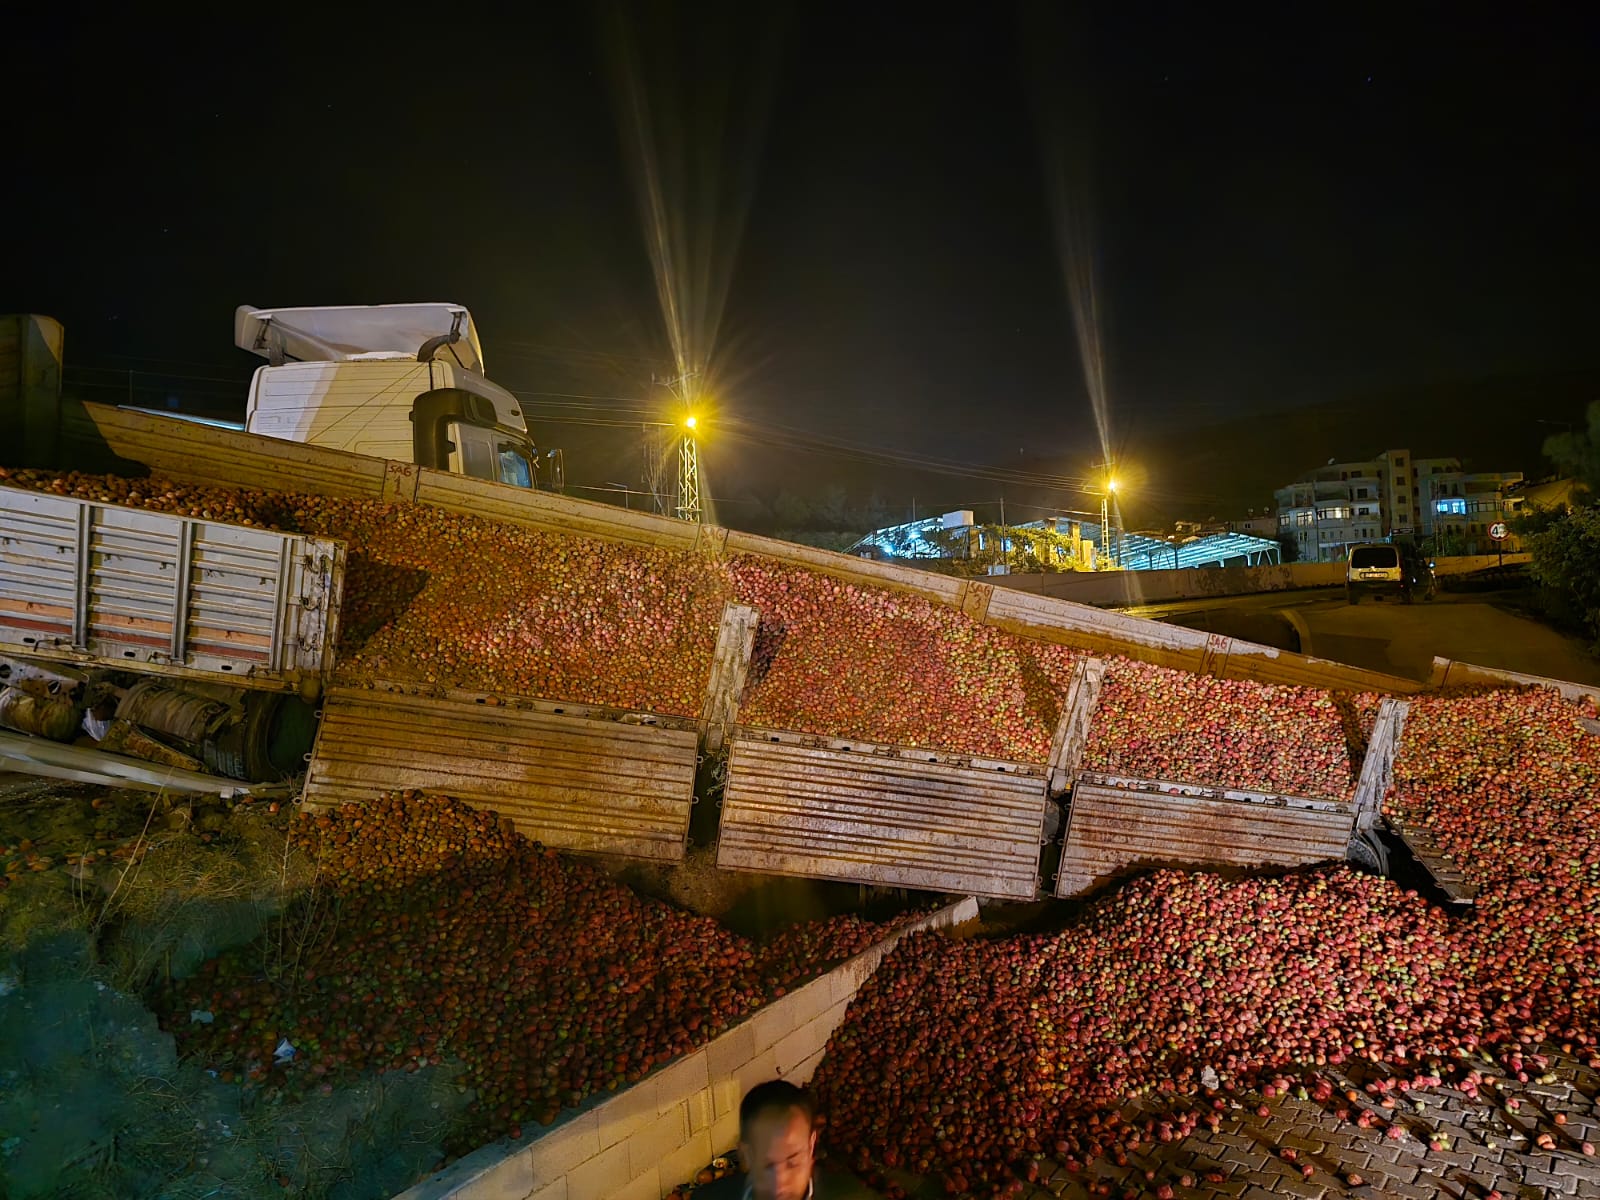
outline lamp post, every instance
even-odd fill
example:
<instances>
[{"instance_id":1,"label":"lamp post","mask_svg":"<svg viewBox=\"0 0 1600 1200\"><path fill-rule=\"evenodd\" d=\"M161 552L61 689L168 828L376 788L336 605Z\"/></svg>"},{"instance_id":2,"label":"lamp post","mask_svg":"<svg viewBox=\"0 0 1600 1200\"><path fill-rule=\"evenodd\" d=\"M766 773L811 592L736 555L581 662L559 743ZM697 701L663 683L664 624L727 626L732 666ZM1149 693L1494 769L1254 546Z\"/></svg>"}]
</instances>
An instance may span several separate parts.
<instances>
[{"instance_id":1,"label":"lamp post","mask_svg":"<svg viewBox=\"0 0 1600 1200\"><path fill-rule=\"evenodd\" d=\"M1110 502L1112 497L1118 490L1118 482L1113 478L1108 478L1105 489L1101 494L1101 548L1113 567L1120 567L1120 553L1112 550L1110 519Z\"/></svg>"}]
</instances>

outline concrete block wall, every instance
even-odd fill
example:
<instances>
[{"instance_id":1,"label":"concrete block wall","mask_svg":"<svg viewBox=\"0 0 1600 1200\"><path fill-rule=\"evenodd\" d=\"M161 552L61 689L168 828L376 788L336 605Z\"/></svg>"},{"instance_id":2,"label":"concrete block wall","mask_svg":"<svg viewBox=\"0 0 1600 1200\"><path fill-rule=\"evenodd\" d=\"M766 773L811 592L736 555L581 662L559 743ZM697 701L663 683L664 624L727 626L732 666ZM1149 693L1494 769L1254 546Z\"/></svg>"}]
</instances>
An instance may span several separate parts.
<instances>
[{"instance_id":1,"label":"concrete block wall","mask_svg":"<svg viewBox=\"0 0 1600 1200\"><path fill-rule=\"evenodd\" d=\"M1326 563L1298 563L1252 567L1241 566L1088 573L1030 574L990 577L985 580L997 586L1098 607L1130 607L1179 601L1310 588L1343 586L1347 569L1343 562ZM1502 565L1502 557L1489 555L1436 558L1435 574L1440 577L1465 575ZM1508 553L1503 556L1503 565L1519 565L1531 560L1526 553Z\"/></svg>"},{"instance_id":2,"label":"concrete block wall","mask_svg":"<svg viewBox=\"0 0 1600 1200\"><path fill-rule=\"evenodd\" d=\"M824 975L772 1002L706 1045L670 1063L632 1087L586 1109L535 1137L515 1144L504 1141L482 1148L401 1194L398 1200L659 1200L715 1157L737 1146L737 1107L747 1087L774 1077L807 1083L820 1061L828 1039L842 1021L847 1006L887 952L908 932L955 926L978 917L977 901L967 897L909 925Z\"/></svg>"}]
</instances>

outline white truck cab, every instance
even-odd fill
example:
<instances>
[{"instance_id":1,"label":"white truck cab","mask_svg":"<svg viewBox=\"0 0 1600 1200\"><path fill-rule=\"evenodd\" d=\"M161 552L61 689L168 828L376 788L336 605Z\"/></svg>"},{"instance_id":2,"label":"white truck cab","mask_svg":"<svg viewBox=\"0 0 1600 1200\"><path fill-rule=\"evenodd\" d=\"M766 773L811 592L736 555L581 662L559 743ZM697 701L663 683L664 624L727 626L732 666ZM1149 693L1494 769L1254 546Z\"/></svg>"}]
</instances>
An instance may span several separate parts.
<instances>
[{"instance_id":1,"label":"white truck cab","mask_svg":"<svg viewBox=\"0 0 1600 1200\"><path fill-rule=\"evenodd\" d=\"M484 377L481 346L469 312L460 305L439 303L269 309L240 306L235 315L235 344L269 360L252 377L244 427L247 432L416 464L521 487L539 487L539 457L516 397Z\"/></svg>"}]
</instances>

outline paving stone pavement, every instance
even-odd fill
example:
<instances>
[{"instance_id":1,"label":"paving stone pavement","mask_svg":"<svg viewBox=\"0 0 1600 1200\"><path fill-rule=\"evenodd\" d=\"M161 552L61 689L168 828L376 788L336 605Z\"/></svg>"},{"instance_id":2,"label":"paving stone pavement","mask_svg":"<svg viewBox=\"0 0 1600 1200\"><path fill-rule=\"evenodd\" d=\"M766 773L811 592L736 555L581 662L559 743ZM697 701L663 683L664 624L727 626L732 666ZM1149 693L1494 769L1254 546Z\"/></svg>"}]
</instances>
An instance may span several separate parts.
<instances>
[{"instance_id":1,"label":"paving stone pavement","mask_svg":"<svg viewBox=\"0 0 1600 1200\"><path fill-rule=\"evenodd\" d=\"M1502 1083L1472 1099L1451 1087L1391 1093L1393 1108L1364 1090L1376 1074L1347 1072L1338 1081L1361 1096L1352 1103L1341 1088L1328 1102L1284 1097L1266 1101L1256 1094L1233 1097L1216 1132L1202 1126L1187 1138L1140 1148L1122 1167L1110 1158L1097 1159L1075 1173L1056 1162L1043 1162L1039 1182L1024 1190L1024 1200L1092 1200L1096 1197L1161 1197L1164 1184L1175 1200L1385 1200L1484 1199L1497 1189L1505 1200L1600 1200L1600 1156L1584 1156L1581 1144L1600 1141L1600 1073L1564 1055L1549 1053L1550 1069L1523 1082L1505 1079L1485 1063L1484 1072ZM941 1187L900 1177L915 1197L943 1197ZM1363 1128L1354 1120L1363 1109L1371 1112L1375 1128ZM1135 1106L1125 1114L1143 1124L1143 1113ZM1386 1134L1392 1124L1405 1132L1398 1140ZM1222 1182L1206 1182L1208 1172L1223 1175ZM1349 1119L1335 1115L1340 1107L1349 1107ZM1262 1103L1270 1110L1265 1119L1257 1114ZM1190 1106L1209 1112L1205 1101Z\"/></svg>"},{"instance_id":2,"label":"paving stone pavement","mask_svg":"<svg viewBox=\"0 0 1600 1200\"><path fill-rule=\"evenodd\" d=\"M1347 1075L1342 1081L1361 1092L1354 1104L1340 1091L1329 1101L1237 1096L1215 1133L1203 1126L1186 1139L1139 1149L1124 1168L1103 1157L1075 1174L1052 1162L1025 1195L1037 1199L1083 1200L1096 1195L1154 1197L1165 1184L1175 1200L1258 1200L1281 1197L1328 1200L1335 1197L1481 1200L1497 1189L1506 1200L1555 1200L1563 1197L1600 1198L1600 1157L1584 1156L1581 1143L1600 1141L1600 1074L1564 1055L1551 1055L1549 1071L1522 1084L1513 1079L1474 1100L1451 1088L1392 1093L1394 1108L1362 1090L1371 1077ZM1382 1128L1361 1128L1353 1118L1368 1108ZM1405 1131L1401 1139L1390 1138L1385 1130L1391 1123ZM1348 1105L1351 1118L1341 1120L1334 1110ZM1222 1174L1223 1182L1205 1182L1208 1171ZM1270 1109L1266 1119L1257 1114L1262 1102ZM1185 1173L1193 1178L1194 1186L1181 1186Z\"/></svg>"}]
</instances>

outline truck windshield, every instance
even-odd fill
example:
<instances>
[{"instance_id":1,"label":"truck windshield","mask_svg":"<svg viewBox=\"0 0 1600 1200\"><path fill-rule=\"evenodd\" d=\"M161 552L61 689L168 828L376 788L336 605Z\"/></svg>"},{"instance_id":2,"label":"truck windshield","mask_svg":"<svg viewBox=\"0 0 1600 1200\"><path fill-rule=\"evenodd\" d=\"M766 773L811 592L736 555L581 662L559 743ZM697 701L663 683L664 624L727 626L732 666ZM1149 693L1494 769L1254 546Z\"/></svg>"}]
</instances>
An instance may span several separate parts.
<instances>
[{"instance_id":1,"label":"truck windshield","mask_svg":"<svg viewBox=\"0 0 1600 1200\"><path fill-rule=\"evenodd\" d=\"M1394 569L1399 567L1398 551L1392 546L1369 546L1355 548L1351 555L1350 566L1359 569Z\"/></svg>"}]
</instances>

